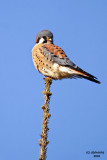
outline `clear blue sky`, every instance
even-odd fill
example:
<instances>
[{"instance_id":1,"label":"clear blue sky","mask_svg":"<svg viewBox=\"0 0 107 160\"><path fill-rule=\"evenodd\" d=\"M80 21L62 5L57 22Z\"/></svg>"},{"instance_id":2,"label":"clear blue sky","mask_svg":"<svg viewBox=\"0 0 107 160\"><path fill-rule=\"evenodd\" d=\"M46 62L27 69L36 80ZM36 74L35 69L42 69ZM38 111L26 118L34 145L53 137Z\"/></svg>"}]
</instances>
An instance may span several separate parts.
<instances>
[{"instance_id":1,"label":"clear blue sky","mask_svg":"<svg viewBox=\"0 0 107 160\"><path fill-rule=\"evenodd\" d=\"M35 70L32 61L32 55L31 51L35 43L36 35L40 30L48 29L54 33L54 43L62 48L66 53L70 59L83 69L97 77L102 82L100 85L83 79L74 80L68 79L69 80L53 81L51 89L52 94L50 105L50 110L51 116L49 124L50 129L48 139L50 142L48 149L47 160L94 160L93 155L87 155L85 151L103 151L106 153L98 160L107 160L107 82L107 0L62 0L57 1L57 0L52 1L48 0L20 0L16 1L12 0L5 0L0 2L0 160L37 160L39 156L39 145L38 145L41 132L42 112L41 106L43 105L44 101L42 93L44 86L43 76Z\"/></svg>"}]
</instances>

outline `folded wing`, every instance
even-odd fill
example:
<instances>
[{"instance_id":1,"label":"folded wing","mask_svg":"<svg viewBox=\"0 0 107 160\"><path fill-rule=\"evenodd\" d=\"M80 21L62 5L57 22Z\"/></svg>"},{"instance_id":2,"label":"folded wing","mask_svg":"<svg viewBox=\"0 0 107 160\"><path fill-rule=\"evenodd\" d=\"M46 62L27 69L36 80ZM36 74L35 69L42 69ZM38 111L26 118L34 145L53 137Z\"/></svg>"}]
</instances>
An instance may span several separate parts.
<instances>
[{"instance_id":1,"label":"folded wing","mask_svg":"<svg viewBox=\"0 0 107 160\"><path fill-rule=\"evenodd\" d=\"M50 59L53 63L56 63L62 66L68 67L69 68L74 71L75 71L75 74L71 76L73 77L84 78L91 81L98 83L100 83L100 81L98 81L96 77L83 70L76 65L68 58L63 50L59 47L55 45L51 44L44 44L43 46L43 50L45 54L47 54Z\"/></svg>"}]
</instances>

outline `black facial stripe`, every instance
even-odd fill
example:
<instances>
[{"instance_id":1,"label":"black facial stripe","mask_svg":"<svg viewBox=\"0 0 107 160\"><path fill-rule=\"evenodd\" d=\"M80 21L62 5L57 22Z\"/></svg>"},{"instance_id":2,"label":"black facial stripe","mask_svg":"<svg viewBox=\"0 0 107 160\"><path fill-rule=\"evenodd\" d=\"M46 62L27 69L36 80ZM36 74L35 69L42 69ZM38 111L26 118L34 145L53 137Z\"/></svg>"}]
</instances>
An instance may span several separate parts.
<instances>
[{"instance_id":1,"label":"black facial stripe","mask_svg":"<svg viewBox=\"0 0 107 160\"><path fill-rule=\"evenodd\" d=\"M44 39L43 43L46 43L47 41L48 40Z\"/></svg>"},{"instance_id":2,"label":"black facial stripe","mask_svg":"<svg viewBox=\"0 0 107 160\"><path fill-rule=\"evenodd\" d=\"M38 38L36 43L39 43L40 38Z\"/></svg>"}]
</instances>

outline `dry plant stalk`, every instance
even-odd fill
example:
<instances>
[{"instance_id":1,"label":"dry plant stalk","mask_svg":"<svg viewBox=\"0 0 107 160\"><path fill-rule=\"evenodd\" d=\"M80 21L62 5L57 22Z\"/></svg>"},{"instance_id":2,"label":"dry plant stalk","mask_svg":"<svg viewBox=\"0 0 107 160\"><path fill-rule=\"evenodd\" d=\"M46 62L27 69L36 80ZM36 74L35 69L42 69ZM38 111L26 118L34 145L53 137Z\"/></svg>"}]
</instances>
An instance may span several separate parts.
<instances>
[{"instance_id":1,"label":"dry plant stalk","mask_svg":"<svg viewBox=\"0 0 107 160\"><path fill-rule=\"evenodd\" d=\"M50 91L50 86L52 82L52 79L48 77L46 77L45 79L44 77L45 85L45 91L43 91L44 96L45 100L45 104L41 107L43 110L43 117L42 128L41 139L39 139L40 143L39 141L40 149L40 153L39 160L46 160L47 146L47 144L50 142L47 140L48 132L49 128L48 127L49 118L51 115L49 113L49 105L50 97L52 94Z\"/></svg>"}]
</instances>

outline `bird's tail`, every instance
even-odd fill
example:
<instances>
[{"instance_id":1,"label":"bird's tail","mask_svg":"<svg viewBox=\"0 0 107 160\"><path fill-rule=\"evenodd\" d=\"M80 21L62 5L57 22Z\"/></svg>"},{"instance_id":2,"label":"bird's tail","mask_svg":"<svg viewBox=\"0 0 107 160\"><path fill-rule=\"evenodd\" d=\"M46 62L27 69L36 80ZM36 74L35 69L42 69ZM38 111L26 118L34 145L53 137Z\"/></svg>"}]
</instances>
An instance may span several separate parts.
<instances>
[{"instance_id":1,"label":"bird's tail","mask_svg":"<svg viewBox=\"0 0 107 160\"><path fill-rule=\"evenodd\" d=\"M75 71L75 76L79 78L83 78L91 81L99 84L102 82L98 81L96 77L92 75L78 67L74 69L74 68L71 69Z\"/></svg>"},{"instance_id":2,"label":"bird's tail","mask_svg":"<svg viewBox=\"0 0 107 160\"><path fill-rule=\"evenodd\" d=\"M79 75L79 78L83 78L91 81L96 83L100 84L101 82L97 80L97 78L93 76L92 78L92 75L90 76Z\"/></svg>"}]
</instances>

